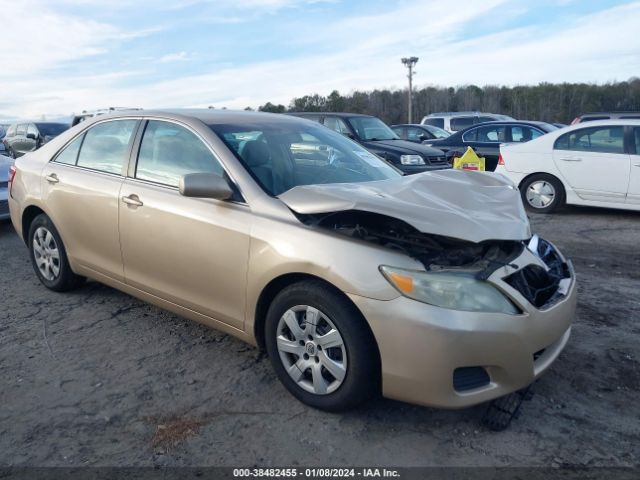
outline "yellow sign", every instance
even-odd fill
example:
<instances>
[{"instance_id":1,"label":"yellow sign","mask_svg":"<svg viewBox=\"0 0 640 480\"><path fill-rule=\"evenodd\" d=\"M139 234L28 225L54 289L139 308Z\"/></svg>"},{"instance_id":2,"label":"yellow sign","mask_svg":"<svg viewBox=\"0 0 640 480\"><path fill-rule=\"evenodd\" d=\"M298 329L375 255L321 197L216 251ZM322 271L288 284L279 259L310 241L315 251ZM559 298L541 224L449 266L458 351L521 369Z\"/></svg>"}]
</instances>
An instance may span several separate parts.
<instances>
[{"instance_id":1,"label":"yellow sign","mask_svg":"<svg viewBox=\"0 0 640 480\"><path fill-rule=\"evenodd\" d=\"M455 169L468 170L485 171L485 157L478 157L474 150L468 146L466 152L459 158L454 156L453 168Z\"/></svg>"}]
</instances>

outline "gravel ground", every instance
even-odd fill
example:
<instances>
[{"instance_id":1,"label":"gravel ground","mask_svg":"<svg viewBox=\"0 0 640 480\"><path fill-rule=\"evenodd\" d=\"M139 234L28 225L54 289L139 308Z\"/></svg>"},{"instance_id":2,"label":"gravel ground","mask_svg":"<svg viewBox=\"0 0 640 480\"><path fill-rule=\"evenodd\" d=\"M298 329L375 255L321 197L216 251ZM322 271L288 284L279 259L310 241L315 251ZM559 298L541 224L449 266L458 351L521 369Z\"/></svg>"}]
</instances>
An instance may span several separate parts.
<instances>
[{"instance_id":1,"label":"gravel ground","mask_svg":"<svg viewBox=\"0 0 640 480\"><path fill-rule=\"evenodd\" d=\"M640 456L640 258L640 213L569 207L556 216L532 216L533 230L557 244L574 262L579 279L579 309L570 343L550 371L534 387L535 397L523 405L522 414L506 432L494 433L479 426L483 406L460 411L431 410L379 398L346 414L327 414L305 407L290 396L278 382L266 357L239 341L146 304L110 288L92 282L72 293L58 294L41 287L30 265L27 251L8 223L0 223L0 465L58 466L223 465L231 466L388 465L524 466L555 465L621 466L636 465Z\"/></svg>"}]
</instances>

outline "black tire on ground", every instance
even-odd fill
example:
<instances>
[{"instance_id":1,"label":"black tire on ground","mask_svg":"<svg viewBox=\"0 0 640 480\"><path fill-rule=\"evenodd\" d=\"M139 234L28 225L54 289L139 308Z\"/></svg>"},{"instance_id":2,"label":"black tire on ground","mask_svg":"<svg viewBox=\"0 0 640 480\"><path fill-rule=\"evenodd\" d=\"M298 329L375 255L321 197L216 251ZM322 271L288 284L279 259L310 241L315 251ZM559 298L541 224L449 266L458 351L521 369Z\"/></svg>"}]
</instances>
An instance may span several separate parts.
<instances>
[{"instance_id":1,"label":"black tire on ground","mask_svg":"<svg viewBox=\"0 0 640 480\"><path fill-rule=\"evenodd\" d=\"M69 264L65 248L61 238L53 223L46 214L39 214L30 224L27 243L33 268L40 281L49 289L60 292L72 290L80 286L85 280L85 278L77 275L73 272ZM36 259L36 253L34 243L36 233L41 227L50 233L57 248L58 256L56 264L59 272L51 278L46 278L39 268Z\"/></svg>"},{"instance_id":2,"label":"black tire on ground","mask_svg":"<svg viewBox=\"0 0 640 480\"><path fill-rule=\"evenodd\" d=\"M265 327L265 334L267 351L276 374L290 393L302 402L317 409L334 412L346 410L355 407L380 392L380 361L377 347L372 334L361 314L350 301L329 285L317 280L309 280L293 284L285 288L275 297L268 310ZM332 322L342 338L346 352L346 374L339 387L330 393L318 394L305 390L287 372L277 347L278 325L285 312L296 306L310 306L321 312ZM311 378L311 368L304 374ZM292 354L294 359L302 357Z\"/></svg>"},{"instance_id":3,"label":"black tire on ground","mask_svg":"<svg viewBox=\"0 0 640 480\"><path fill-rule=\"evenodd\" d=\"M520 186L520 192L522 200L526 209L532 212L539 213L551 213L555 211L559 208L564 205L566 198L565 190L561 181L553 175L542 173L532 175L524 180ZM554 193L551 202L545 205L536 205L529 200L528 196L528 192L531 187L542 186L547 192L550 186Z\"/></svg>"}]
</instances>

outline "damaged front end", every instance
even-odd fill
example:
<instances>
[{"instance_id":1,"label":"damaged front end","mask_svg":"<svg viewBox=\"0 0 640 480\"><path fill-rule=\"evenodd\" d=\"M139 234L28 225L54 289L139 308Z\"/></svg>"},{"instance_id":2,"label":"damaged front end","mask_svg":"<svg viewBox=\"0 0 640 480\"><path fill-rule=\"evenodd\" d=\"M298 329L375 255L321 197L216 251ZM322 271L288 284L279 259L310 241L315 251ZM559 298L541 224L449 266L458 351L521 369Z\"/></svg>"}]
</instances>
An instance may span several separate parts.
<instances>
[{"instance_id":1,"label":"damaged front end","mask_svg":"<svg viewBox=\"0 0 640 480\"><path fill-rule=\"evenodd\" d=\"M570 275L568 264L551 244L535 235L529 240L487 240L475 242L422 232L402 220L377 213L353 210L313 214L296 214L300 221L309 226L320 228L355 239L400 252L420 262L428 273L448 273L465 275L479 281L485 281L500 267L509 267L512 273L503 277L503 281L522 295L526 300L537 308L549 305L566 293ZM522 255L525 247L541 261L537 264L530 264L520 268L512 262Z\"/></svg>"},{"instance_id":2,"label":"damaged front end","mask_svg":"<svg viewBox=\"0 0 640 480\"><path fill-rule=\"evenodd\" d=\"M306 225L327 229L343 235L401 252L421 262L427 271L453 270L475 272L478 279L485 279L497 268L508 264L522 252L524 246L521 241L501 240L486 240L478 243L421 232L404 221L384 215L365 211L349 210L320 214L295 214Z\"/></svg>"}]
</instances>

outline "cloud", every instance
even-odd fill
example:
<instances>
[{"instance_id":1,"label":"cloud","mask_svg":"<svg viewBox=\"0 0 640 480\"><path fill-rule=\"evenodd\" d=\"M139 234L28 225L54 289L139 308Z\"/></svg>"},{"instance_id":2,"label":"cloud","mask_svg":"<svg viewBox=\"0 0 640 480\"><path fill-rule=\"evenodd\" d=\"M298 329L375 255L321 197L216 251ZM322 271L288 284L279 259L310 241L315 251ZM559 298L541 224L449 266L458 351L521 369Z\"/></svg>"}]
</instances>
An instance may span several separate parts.
<instances>
[{"instance_id":1,"label":"cloud","mask_svg":"<svg viewBox=\"0 0 640 480\"><path fill-rule=\"evenodd\" d=\"M158 60L161 63L169 63L174 62L187 61L191 59L192 55L185 51L179 51L181 52L172 53L164 55Z\"/></svg>"},{"instance_id":2,"label":"cloud","mask_svg":"<svg viewBox=\"0 0 640 480\"><path fill-rule=\"evenodd\" d=\"M52 60L44 57L56 50L45 40L43 32L38 38L46 47L33 52L34 58L20 82L4 81L6 74L0 72L0 88L4 98L15 99L13 105L5 107L11 115L38 116L44 112L78 111L115 105L137 107L225 106L231 108L255 107L268 101L286 104L294 97L312 93L327 94L336 89L344 93L352 90L406 86L406 72L400 61L401 56L420 56L415 81L417 85L504 84L533 84L543 81L602 81L626 79L637 74L640 63L640 36L635 34L640 13L640 1L581 17L565 19L562 24L535 24L482 35L478 25L515 3L509 0L459 0L454 8L442 2L404 2L388 7L384 13L346 15L331 22L317 22L306 17L286 29L288 44L296 47L296 54L276 56L266 32L259 55L264 60L236 60L236 51L229 51L226 57L213 47L218 63L206 63L198 52L198 62L189 62L190 71L182 61L193 56L188 49L153 57L166 64L160 68L150 59L148 70L143 63L131 69L114 69L108 76L96 72L45 77L36 73L40 64L55 66L73 58L80 59L105 51L114 39L122 39L128 32L103 23L79 22L72 16L66 30L79 37L79 41ZM297 3L292 0L269 0L261 3L262 7L282 8ZM236 0L247 8L258 0ZM180 68L171 66L180 61Z\"/></svg>"}]
</instances>

